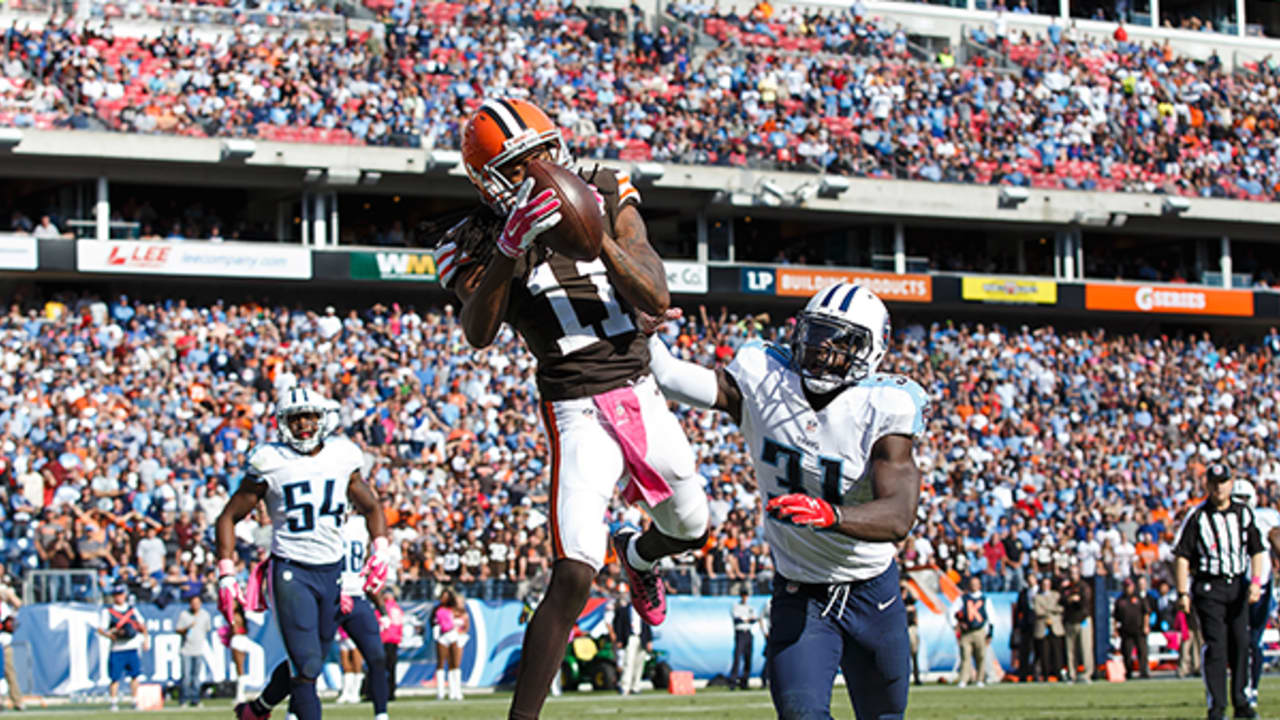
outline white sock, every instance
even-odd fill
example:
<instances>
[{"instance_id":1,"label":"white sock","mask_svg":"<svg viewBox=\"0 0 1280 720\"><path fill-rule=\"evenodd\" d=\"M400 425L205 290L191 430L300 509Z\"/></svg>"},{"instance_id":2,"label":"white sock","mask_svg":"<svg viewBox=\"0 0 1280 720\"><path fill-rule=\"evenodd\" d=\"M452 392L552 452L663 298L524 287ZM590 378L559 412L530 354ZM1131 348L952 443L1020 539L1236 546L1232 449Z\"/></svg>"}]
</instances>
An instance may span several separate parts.
<instances>
[{"instance_id":1,"label":"white sock","mask_svg":"<svg viewBox=\"0 0 1280 720\"><path fill-rule=\"evenodd\" d=\"M244 702L247 699L246 694L246 677L236 677L236 703Z\"/></svg>"},{"instance_id":2,"label":"white sock","mask_svg":"<svg viewBox=\"0 0 1280 720\"><path fill-rule=\"evenodd\" d=\"M353 690L354 673L344 672L343 675L343 684L339 700L343 700L350 701L353 696L352 688Z\"/></svg>"},{"instance_id":3,"label":"white sock","mask_svg":"<svg viewBox=\"0 0 1280 720\"><path fill-rule=\"evenodd\" d=\"M639 555L636 547L639 535L635 534L630 539L627 550L627 560L633 569L642 572L647 572L653 569L654 562L645 560Z\"/></svg>"},{"instance_id":4,"label":"white sock","mask_svg":"<svg viewBox=\"0 0 1280 720\"><path fill-rule=\"evenodd\" d=\"M352 696L353 701L359 702L361 695L361 688L364 678L364 673L360 672L353 673Z\"/></svg>"},{"instance_id":5,"label":"white sock","mask_svg":"<svg viewBox=\"0 0 1280 720\"><path fill-rule=\"evenodd\" d=\"M462 687L461 669L453 669L449 671L450 679L450 689L451 697L458 699L462 698Z\"/></svg>"},{"instance_id":6,"label":"white sock","mask_svg":"<svg viewBox=\"0 0 1280 720\"><path fill-rule=\"evenodd\" d=\"M447 671L443 669L437 669L436 676L437 699L445 699L446 685Z\"/></svg>"}]
</instances>

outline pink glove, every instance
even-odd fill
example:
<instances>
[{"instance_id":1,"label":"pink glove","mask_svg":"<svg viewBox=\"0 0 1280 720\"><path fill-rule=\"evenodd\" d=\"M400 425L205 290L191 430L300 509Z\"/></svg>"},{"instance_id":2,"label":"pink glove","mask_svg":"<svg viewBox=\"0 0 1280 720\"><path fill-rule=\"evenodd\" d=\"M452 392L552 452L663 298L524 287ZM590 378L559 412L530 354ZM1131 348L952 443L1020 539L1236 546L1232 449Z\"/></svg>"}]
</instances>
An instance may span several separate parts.
<instances>
[{"instance_id":1,"label":"pink glove","mask_svg":"<svg viewBox=\"0 0 1280 720\"><path fill-rule=\"evenodd\" d=\"M364 571L365 579L363 589L366 594L377 594L384 588L389 571L389 544L386 537L377 537L373 539L372 546Z\"/></svg>"},{"instance_id":2,"label":"pink glove","mask_svg":"<svg viewBox=\"0 0 1280 720\"><path fill-rule=\"evenodd\" d=\"M559 223L562 217L558 211L560 201L549 187L530 200L534 184L533 178L528 178L521 185L515 198L515 207L508 216L502 233L497 243L498 250L510 259L517 259L524 255L537 237Z\"/></svg>"},{"instance_id":3,"label":"pink glove","mask_svg":"<svg viewBox=\"0 0 1280 720\"><path fill-rule=\"evenodd\" d=\"M350 596L343 593L340 597L340 601L339 606L341 614L348 614L352 612L354 605L354 599Z\"/></svg>"},{"instance_id":4,"label":"pink glove","mask_svg":"<svg viewBox=\"0 0 1280 720\"><path fill-rule=\"evenodd\" d=\"M219 639L224 646L225 647L230 647L231 642L233 635L233 628L229 625L225 625L218 628L217 633Z\"/></svg>"},{"instance_id":5,"label":"pink glove","mask_svg":"<svg viewBox=\"0 0 1280 720\"><path fill-rule=\"evenodd\" d=\"M235 577L236 571L234 561L227 559L223 559L218 562L219 586L218 609L230 625L234 625L236 620L235 613L236 609L246 604L246 599L243 590Z\"/></svg>"}]
</instances>

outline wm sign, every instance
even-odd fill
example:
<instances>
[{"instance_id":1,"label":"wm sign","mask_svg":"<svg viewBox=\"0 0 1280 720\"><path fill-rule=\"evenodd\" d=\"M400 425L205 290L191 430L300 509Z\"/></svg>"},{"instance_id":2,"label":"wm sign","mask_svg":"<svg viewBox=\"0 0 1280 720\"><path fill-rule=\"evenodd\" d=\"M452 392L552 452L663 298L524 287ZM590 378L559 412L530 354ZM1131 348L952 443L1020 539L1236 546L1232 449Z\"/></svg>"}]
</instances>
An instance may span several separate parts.
<instances>
[{"instance_id":1,"label":"wm sign","mask_svg":"<svg viewBox=\"0 0 1280 720\"><path fill-rule=\"evenodd\" d=\"M437 276L434 259L431 253L421 252L355 252L350 254L350 274L353 279L407 281L435 281Z\"/></svg>"}]
</instances>

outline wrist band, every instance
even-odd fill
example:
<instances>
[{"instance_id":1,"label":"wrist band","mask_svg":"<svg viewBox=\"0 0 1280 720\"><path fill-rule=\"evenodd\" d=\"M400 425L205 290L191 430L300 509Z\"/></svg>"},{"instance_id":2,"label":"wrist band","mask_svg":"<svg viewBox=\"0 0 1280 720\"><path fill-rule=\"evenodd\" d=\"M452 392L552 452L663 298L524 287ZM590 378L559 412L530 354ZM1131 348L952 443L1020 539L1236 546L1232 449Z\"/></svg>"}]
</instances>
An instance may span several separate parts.
<instances>
[{"instance_id":1,"label":"wrist band","mask_svg":"<svg viewBox=\"0 0 1280 720\"><path fill-rule=\"evenodd\" d=\"M1265 583L1265 579L1261 576L1253 576L1251 583L1256 586L1261 586Z\"/></svg>"},{"instance_id":2,"label":"wrist band","mask_svg":"<svg viewBox=\"0 0 1280 720\"><path fill-rule=\"evenodd\" d=\"M237 574L236 573L235 563L232 559L224 558L218 561L217 568L219 577Z\"/></svg>"}]
</instances>

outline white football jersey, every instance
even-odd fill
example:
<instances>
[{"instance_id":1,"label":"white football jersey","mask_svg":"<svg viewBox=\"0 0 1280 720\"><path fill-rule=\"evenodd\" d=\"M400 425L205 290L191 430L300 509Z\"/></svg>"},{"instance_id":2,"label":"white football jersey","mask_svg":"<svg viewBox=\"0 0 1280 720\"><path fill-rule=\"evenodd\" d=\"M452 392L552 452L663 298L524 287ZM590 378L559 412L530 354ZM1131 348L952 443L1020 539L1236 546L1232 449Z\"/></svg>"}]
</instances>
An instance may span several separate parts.
<instances>
[{"instance_id":1,"label":"white football jersey","mask_svg":"<svg viewBox=\"0 0 1280 720\"><path fill-rule=\"evenodd\" d=\"M368 553L368 534L366 520L361 515L351 515L344 524L342 532L344 547L344 559L341 580L343 594L353 597L364 597L363 585L365 578L361 575Z\"/></svg>"},{"instance_id":2,"label":"white football jersey","mask_svg":"<svg viewBox=\"0 0 1280 720\"><path fill-rule=\"evenodd\" d=\"M805 396L800 376L790 368L791 351L778 346L753 343L743 346L727 369L742 391L742 431L752 452L758 485L765 503L776 496L799 492L822 498L835 505L857 505L874 499L869 460L874 442L889 434L919 435L923 430L928 401L923 389L908 377L876 373L844 390L824 409L815 412ZM773 553L777 571L787 579L805 583L827 584L868 579L885 572L896 554L895 543L861 541L831 530L818 530L792 525L765 515L765 537Z\"/></svg>"},{"instance_id":3,"label":"white football jersey","mask_svg":"<svg viewBox=\"0 0 1280 720\"><path fill-rule=\"evenodd\" d=\"M344 549L341 527L347 515L347 490L351 473L362 470L364 460L362 451L346 437L330 436L316 455L302 455L284 443L275 442L257 447L248 458L249 472L267 484L266 504L273 526L272 554L309 564L327 564L342 561Z\"/></svg>"},{"instance_id":4,"label":"white football jersey","mask_svg":"<svg viewBox=\"0 0 1280 720\"><path fill-rule=\"evenodd\" d=\"M1267 507L1259 507L1254 510L1255 521L1264 547L1263 558L1263 577L1271 578L1272 569L1269 535L1272 529L1280 526L1280 513L1275 508Z\"/></svg>"}]
</instances>

